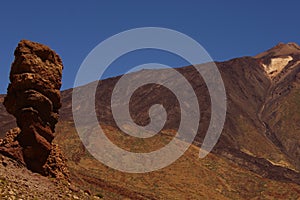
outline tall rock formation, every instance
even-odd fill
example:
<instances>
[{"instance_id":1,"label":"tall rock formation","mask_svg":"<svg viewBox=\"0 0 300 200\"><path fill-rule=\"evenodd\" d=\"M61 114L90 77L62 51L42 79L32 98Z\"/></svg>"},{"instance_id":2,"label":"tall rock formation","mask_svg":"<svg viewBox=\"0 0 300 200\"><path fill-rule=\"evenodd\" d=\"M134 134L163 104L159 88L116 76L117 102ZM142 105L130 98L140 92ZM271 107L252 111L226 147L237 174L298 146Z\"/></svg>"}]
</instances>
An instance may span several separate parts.
<instances>
[{"instance_id":1,"label":"tall rock formation","mask_svg":"<svg viewBox=\"0 0 300 200\"><path fill-rule=\"evenodd\" d=\"M5 150L10 155L26 165L30 170L44 174L49 174L47 161L50 155L57 155L53 152L58 150L51 143L54 138L55 126L58 121L58 111L61 106L60 97L60 90L63 66L61 58L52 50L47 46L26 40L22 40L18 45L14 53L15 59L12 65L10 75L10 83L8 87L7 96L5 97L4 104L8 112L16 117L17 124L20 129L19 133L15 132L15 138L13 144L8 142L5 146L0 148Z\"/></svg>"}]
</instances>

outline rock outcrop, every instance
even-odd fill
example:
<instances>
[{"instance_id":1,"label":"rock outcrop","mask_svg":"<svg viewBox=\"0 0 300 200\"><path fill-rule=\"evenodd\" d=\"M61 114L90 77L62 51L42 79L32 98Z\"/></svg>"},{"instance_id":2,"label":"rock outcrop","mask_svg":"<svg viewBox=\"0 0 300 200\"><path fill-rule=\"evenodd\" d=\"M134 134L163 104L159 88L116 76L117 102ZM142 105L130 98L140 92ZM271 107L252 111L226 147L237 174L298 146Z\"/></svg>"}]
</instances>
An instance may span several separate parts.
<instances>
[{"instance_id":1,"label":"rock outcrop","mask_svg":"<svg viewBox=\"0 0 300 200\"><path fill-rule=\"evenodd\" d=\"M7 96L5 97L4 104L8 112L16 117L17 124L20 129L19 133L15 135L14 139L10 138L11 142L2 143L0 150L8 154L24 164L31 170L46 175L50 173L47 168L49 155L56 154L57 149L53 148L52 141L54 138L55 126L58 121L58 111L61 106L60 97L60 90L63 66L61 58L52 50L47 46L26 40L22 40L18 45L15 51L15 59L12 65L10 75L10 83L8 87ZM7 137L13 135L8 133ZM53 164L53 157L51 161Z\"/></svg>"}]
</instances>

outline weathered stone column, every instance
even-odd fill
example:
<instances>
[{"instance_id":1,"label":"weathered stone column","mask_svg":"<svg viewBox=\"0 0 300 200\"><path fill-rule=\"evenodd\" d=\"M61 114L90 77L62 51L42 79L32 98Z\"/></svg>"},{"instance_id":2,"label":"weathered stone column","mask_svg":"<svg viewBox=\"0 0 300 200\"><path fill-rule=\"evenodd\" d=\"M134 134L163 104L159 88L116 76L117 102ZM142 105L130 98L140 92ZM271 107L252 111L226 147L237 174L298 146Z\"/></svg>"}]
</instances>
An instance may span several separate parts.
<instances>
[{"instance_id":1,"label":"weathered stone column","mask_svg":"<svg viewBox=\"0 0 300 200\"><path fill-rule=\"evenodd\" d=\"M10 78L10 82L4 104L8 112L16 117L17 124L21 131L15 138L21 147L23 158L18 158L22 163L23 161L30 170L44 174L44 166L51 151L52 147L51 143L54 138L55 126L58 121L58 111L61 106L60 99L60 92L63 66L61 58L52 50L47 46L26 40L22 40L18 45L15 51L15 59L11 67Z\"/></svg>"}]
</instances>

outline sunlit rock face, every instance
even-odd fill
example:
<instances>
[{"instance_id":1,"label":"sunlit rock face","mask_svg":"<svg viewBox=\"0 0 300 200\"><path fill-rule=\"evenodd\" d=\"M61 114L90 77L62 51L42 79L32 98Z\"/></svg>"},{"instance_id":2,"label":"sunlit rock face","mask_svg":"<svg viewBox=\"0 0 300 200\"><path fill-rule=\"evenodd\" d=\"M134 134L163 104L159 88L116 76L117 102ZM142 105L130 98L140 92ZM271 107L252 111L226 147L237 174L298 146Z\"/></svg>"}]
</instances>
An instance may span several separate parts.
<instances>
[{"instance_id":1,"label":"sunlit rock face","mask_svg":"<svg viewBox=\"0 0 300 200\"><path fill-rule=\"evenodd\" d=\"M290 56L286 56L288 57L284 57L272 58L269 64L262 64L266 72L270 78L274 78L276 76L287 66L289 62L293 60L294 59Z\"/></svg>"}]
</instances>

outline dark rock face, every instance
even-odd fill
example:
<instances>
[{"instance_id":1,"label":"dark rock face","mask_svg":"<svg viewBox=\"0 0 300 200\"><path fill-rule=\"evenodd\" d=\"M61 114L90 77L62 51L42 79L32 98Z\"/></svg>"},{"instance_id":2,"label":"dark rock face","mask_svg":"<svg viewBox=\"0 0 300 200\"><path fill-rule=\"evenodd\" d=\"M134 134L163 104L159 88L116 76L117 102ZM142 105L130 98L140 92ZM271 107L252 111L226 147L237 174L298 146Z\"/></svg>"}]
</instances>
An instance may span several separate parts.
<instances>
[{"instance_id":1,"label":"dark rock face","mask_svg":"<svg viewBox=\"0 0 300 200\"><path fill-rule=\"evenodd\" d=\"M25 164L30 170L44 174L45 170L44 166L52 149L51 143L54 138L55 125L58 121L58 111L61 106L60 99L60 90L63 66L62 61L58 55L47 46L26 40L22 40L18 45L15 51L15 59L12 65L10 75L10 83L8 87L8 91L3 103L9 113L16 117L17 124L21 131L14 140L20 145L22 152L22 158L18 157L16 158ZM15 148L17 152L20 148Z\"/></svg>"}]
</instances>

